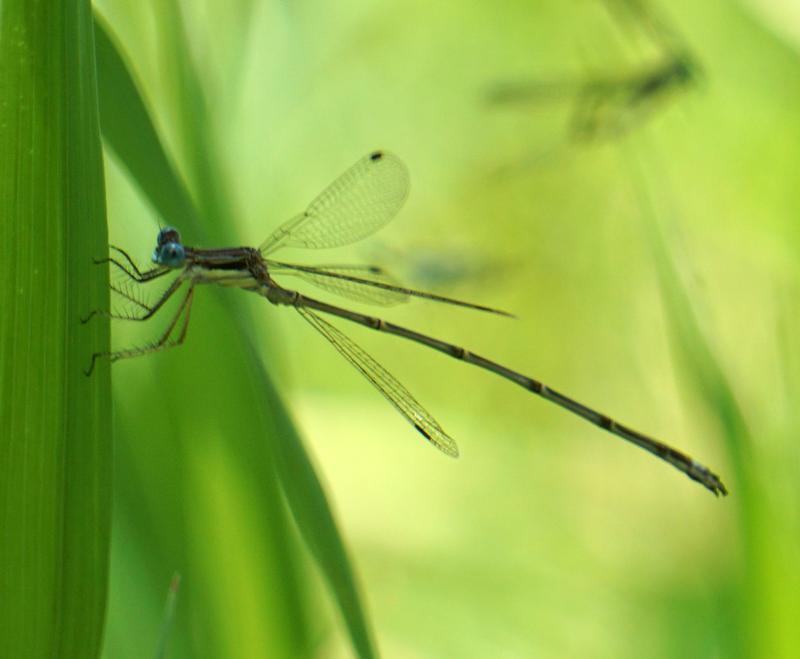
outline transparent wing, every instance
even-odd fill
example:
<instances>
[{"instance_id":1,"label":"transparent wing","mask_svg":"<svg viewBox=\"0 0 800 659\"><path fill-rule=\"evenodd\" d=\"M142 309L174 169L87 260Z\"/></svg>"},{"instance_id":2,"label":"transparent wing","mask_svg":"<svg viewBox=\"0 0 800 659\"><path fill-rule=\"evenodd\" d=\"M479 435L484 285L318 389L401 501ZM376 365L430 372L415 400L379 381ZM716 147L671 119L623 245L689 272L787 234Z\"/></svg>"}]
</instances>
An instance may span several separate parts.
<instances>
[{"instance_id":1,"label":"transparent wing","mask_svg":"<svg viewBox=\"0 0 800 659\"><path fill-rule=\"evenodd\" d=\"M357 268L355 272L346 272L353 266L329 266L315 267L267 260L270 272L278 274L293 274L301 277L322 288L358 301L387 306L407 301L408 297L415 297L513 318L511 313L490 307L413 289L399 286L380 268L368 266ZM374 274L364 273L365 268Z\"/></svg>"},{"instance_id":2,"label":"transparent wing","mask_svg":"<svg viewBox=\"0 0 800 659\"><path fill-rule=\"evenodd\" d=\"M458 457L458 449L454 440L446 434L436 421L414 398L409 391L367 353L335 327L307 308L297 307L298 312L334 346L338 352L348 360L429 442L449 456Z\"/></svg>"},{"instance_id":3,"label":"transparent wing","mask_svg":"<svg viewBox=\"0 0 800 659\"><path fill-rule=\"evenodd\" d=\"M407 198L409 189L409 175L407 169L400 159L388 152L376 151L364 157L338 178L315 199L304 212L280 226L260 247L262 254L267 255L282 247L323 248L337 247L356 242L370 235L393 219Z\"/></svg>"},{"instance_id":4,"label":"transparent wing","mask_svg":"<svg viewBox=\"0 0 800 659\"><path fill-rule=\"evenodd\" d=\"M362 303L388 307L407 302L410 297L406 289L400 286L399 282L380 268L373 266L347 266L339 265L309 266L296 266L292 264L274 264L270 261L269 274L299 277L317 287L345 298Z\"/></svg>"}]
</instances>

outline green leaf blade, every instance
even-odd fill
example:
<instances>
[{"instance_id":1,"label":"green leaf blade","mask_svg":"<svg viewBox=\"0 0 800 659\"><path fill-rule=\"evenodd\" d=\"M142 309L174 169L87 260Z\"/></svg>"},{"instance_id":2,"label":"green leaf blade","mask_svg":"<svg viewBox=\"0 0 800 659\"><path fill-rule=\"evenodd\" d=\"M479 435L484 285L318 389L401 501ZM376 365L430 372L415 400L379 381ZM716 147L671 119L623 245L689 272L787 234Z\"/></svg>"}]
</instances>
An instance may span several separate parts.
<instances>
[{"instance_id":1,"label":"green leaf blade","mask_svg":"<svg viewBox=\"0 0 800 659\"><path fill-rule=\"evenodd\" d=\"M91 17L88 3L57 3L57 7L15 1L3 3L0 25L0 147L0 205L3 217L0 232L0 295L3 311L0 323L0 526L3 530L0 558L0 656L84 658L98 656L105 608L110 517L110 404L108 368L100 368L91 379L83 375L93 353L108 348L108 322L99 321L82 327L80 320L91 309L107 307L107 278L91 261L106 242L104 186L98 124Z\"/></svg>"}]
</instances>

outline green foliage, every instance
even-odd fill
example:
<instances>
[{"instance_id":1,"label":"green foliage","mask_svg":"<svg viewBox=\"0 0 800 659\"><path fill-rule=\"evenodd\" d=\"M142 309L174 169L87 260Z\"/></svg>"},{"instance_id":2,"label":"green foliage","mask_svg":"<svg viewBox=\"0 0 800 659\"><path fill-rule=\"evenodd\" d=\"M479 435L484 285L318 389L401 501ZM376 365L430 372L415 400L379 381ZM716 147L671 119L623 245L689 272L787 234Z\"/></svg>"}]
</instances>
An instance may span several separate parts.
<instances>
[{"instance_id":1,"label":"green foliage","mask_svg":"<svg viewBox=\"0 0 800 659\"><path fill-rule=\"evenodd\" d=\"M107 241L103 169L99 132L91 16L89 2L32 3L12 0L3 2L0 24L0 282L0 524L0 657L79 659L97 656L100 649L106 599L110 519L110 463L111 455L109 366L102 363L90 379L84 374L93 353L108 348L109 322L97 319L84 326L80 319L94 309L108 308L108 273L91 262L104 254Z\"/></svg>"},{"instance_id":2,"label":"green foliage","mask_svg":"<svg viewBox=\"0 0 800 659\"><path fill-rule=\"evenodd\" d=\"M797 657L800 604L797 416L800 374L797 250L800 47L787 3L661 3L680 43L703 72L701 85L667 86L646 100L641 74L663 65L648 2L530 3L303 3L203 0L99 0L95 65L88 5L2 1L0 8L0 524L0 657L87 659L98 655L105 600L110 507L114 509L108 621L103 652L108 659L345 656L406 656ZM93 352L108 349L108 322L79 323L89 309L107 309L108 271L91 263L106 252L104 185L108 193L111 241L145 262L159 224L176 225L189 245L256 245L355 159L374 148L390 148L410 165L414 190L400 217L373 241L343 254L305 254L310 262L376 262L424 288L508 309L520 317L514 323L420 302L385 312L387 318L486 354L686 451L719 473L732 494L719 501L664 465L496 378L413 346L354 327L347 330L407 385L460 443L460 461L441 459L292 312L235 291L201 290L183 348L114 365L115 452L111 463L108 363L101 361L91 379L82 374ZM114 346L148 342L164 330L173 307L146 323L114 322ZM580 92L501 107L486 102L489 89L565 89ZM164 603L164 586L175 571L182 575L180 601ZM157 282L131 289L138 300L154 300L164 288ZM98 106L108 155L104 181L98 135Z\"/></svg>"}]
</instances>

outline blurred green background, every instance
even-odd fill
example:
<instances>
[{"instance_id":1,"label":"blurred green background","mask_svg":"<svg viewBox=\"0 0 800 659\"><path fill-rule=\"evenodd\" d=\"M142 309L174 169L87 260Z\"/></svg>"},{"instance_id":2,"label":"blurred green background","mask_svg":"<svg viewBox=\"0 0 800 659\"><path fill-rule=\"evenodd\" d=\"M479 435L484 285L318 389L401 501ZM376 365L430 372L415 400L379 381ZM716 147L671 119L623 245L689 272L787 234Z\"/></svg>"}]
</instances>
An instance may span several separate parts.
<instances>
[{"instance_id":1,"label":"blurred green background","mask_svg":"<svg viewBox=\"0 0 800 659\"><path fill-rule=\"evenodd\" d=\"M255 296L199 290L185 347L114 366L115 490L110 599L105 658L153 657L171 573L183 575L167 657L352 657L347 629L279 491L259 433L272 409L242 375L254 359L263 362L313 459L347 547L372 632L384 657L800 657L800 545L798 417L800 382L798 275L800 188L800 16L790 0L698 3L676 0L663 9L703 67L702 82L658 106L622 139L574 143L569 132L574 101L492 107L485 95L497 82L619 76L654 62L655 52L632 21L615 20L599 0L488 2L324 2L103 0L97 9L117 37L172 157L205 221L205 235L194 235L181 217L159 217L114 153L107 156L110 239L146 264L160 222L181 227L188 245L258 244L353 162L373 148L389 148L409 164L412 196L397 220L372 240L340 252L296 255L303 262L380 261L409 284L513 311L513 321L423 302L380 312L383 317L461 345L529 374L687 452L719 472L732 494L721 501L659 461L500 379L412 344L357 328L342 327L402 380L458 441L463 456L454 462L431 450L376 392L291 310L274 308ZM163 318L144 325L114 324L114 346L147 343L165 326ZM241 347L241 328L260 349L257 357Z\"/></svg>"}]
</instances>

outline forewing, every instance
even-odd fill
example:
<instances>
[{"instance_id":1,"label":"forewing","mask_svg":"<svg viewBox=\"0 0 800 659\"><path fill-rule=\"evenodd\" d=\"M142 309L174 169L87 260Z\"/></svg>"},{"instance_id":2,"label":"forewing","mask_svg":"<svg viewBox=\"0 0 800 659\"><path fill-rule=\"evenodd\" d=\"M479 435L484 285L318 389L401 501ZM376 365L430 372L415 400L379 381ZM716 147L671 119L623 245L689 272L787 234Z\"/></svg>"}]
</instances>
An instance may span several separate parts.
<instances>
[{"instance_id":1,"label":"forewing","mask_svg":"<svg viewBox=\"0 0 800 659\"><path fill-rule=\"evenodd\" d=\"M392 154L384 151L376 151L362 158L324 190L308 207L304 212L280 226L260 247L262 254L267 255L282 247L321 248L338 247L356 242L370 235L389 222L398 212L407 198L409 189L409 173L401 160Z\"/></svg>"}]
</instances>

